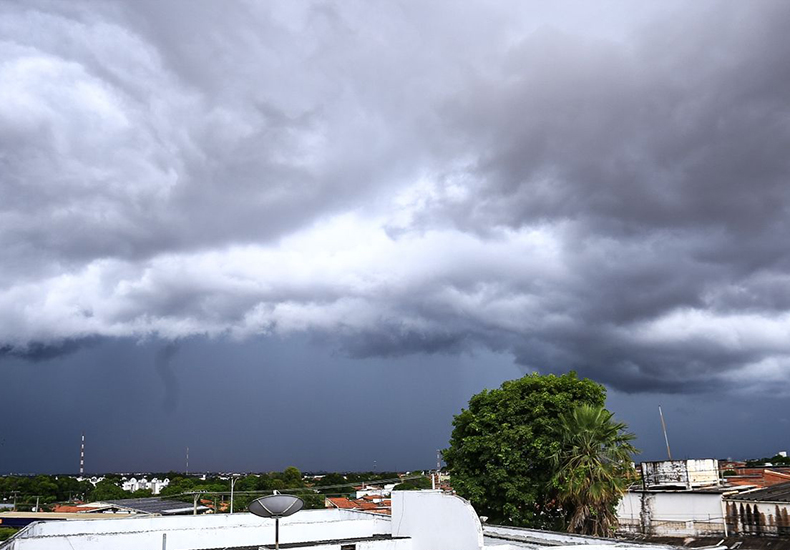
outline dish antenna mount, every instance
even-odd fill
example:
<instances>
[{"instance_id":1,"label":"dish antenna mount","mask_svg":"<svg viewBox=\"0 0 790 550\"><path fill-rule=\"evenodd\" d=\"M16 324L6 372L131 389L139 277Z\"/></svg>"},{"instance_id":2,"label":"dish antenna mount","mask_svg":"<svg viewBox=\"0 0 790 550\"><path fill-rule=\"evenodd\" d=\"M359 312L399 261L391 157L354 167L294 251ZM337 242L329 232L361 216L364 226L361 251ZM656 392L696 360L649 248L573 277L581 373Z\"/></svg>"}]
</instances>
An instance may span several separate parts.
<instances>
[{"instance_id":1,"label":"dish antenna mount","mask_svg":"<svg viewBox=\"0 0 790 550\"><path fill-rule=\"evenodd\" d=\"M305 501L293 495L275 494L255 499L249 506L249 511L254 514L260 517L275 519L275 549L279 550L279 519L294 514L302 509Z\"/></svg>"}]
</instances>

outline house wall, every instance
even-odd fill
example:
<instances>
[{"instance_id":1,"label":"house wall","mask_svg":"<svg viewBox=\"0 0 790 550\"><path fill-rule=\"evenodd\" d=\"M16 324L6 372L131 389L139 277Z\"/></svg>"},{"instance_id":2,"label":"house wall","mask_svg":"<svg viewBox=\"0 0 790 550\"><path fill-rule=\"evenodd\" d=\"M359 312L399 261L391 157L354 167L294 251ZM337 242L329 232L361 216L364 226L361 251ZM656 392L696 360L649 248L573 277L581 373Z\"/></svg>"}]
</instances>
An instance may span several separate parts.
<instances>
[{"instance_id":1,"label":"house wall","mask_svg":"<svg viewBox=\"0 0 790 550\"><path fill-rule=\"evenodd\" d=\"M691 491L628 491L618 505L617 512L620 532L634 534L634 533L664 536L716 536L725 534L721 493L706 493Z\"/></svg>"},{"instance_id":2,"label":"house wall","mask_svg":"<svg viewBox=\"0 0 790 550\"><path fill-rule=\"evenodd\" d=\"M755 502L732 500L726 500L726 508L727 524L731 534L766 536L790 536L790 503Z\"/></svg>"}]
</instances>

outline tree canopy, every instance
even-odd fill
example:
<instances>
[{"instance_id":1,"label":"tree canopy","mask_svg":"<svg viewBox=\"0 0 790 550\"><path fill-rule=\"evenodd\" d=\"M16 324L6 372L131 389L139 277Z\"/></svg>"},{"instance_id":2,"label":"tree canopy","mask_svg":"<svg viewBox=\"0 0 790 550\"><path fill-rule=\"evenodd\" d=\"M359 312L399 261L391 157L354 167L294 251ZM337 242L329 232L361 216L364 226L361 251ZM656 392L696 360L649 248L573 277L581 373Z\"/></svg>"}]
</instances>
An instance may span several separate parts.
<instances>
[{"instance_id":1,"label":"tree canopy","mask_svg":"<svg viewBox=\"0 0 790 550\"><path fill-rule=\"evenodd\" d=\"M612 413L601 407L583 404L561 415L559 436L561 443L561 448L554 457L555 475L553 481L558 491L558 502L567 514L568 531L599 536L610 536L617 526L616 507L630 483L636 476L632 464L632 456L639 451L630 443L636 436L626 432L625 424L614 421Z\"/></svg>"},{"instance_id":2,"label":"tree canopy","mask_svg":"<svg viewBox=\"0 0 790 550\"><path fill-rule=\"evenodd\" d=\"M432 489L432 483L429 477L425 476L421 476L416 478L407 480L394 486L393 491L401 490L415 490Z\"/></svg>"},{"instance_id":3,"label":"tree canopy","mask_svg":"<svg viewBox=\"0 0 790 550\"><path fill-rule=\"evenodd\" d=\"M470 399L468 408L454 417L450 446L443 454L452 478L453 487L462 496L470 500L480 514L488 516L490 522L522 526L558 528L564 525L567 512L558 505L554 478L556 467L554 457L562 451L561 416L584 404L599 407L604 405L606 394L605 387L588 379L580 379L572 372L561 376L530 374L519 379L503 383L499 389L485 390Z\"/></svg>"}]
</instances>

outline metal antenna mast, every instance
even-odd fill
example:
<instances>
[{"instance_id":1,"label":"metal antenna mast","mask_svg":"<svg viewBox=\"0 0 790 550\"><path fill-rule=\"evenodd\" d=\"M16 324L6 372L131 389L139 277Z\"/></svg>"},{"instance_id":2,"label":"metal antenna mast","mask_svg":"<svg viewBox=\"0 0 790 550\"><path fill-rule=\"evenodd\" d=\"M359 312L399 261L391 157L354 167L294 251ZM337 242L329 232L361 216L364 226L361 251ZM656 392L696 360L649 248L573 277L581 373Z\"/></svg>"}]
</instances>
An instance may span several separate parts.
<instances>
[{"instance_id":1,"label":"metal antenna mast","mask_svg":"<svg viewBox=\"0 0 790 550\"><path fill-rule=\"evenodd\" d=\"M80 463L80 477L83 477L84 473L84 463L85 441L85 435L84 430L81 435L81 440Z\"/></svg>"},{"instance_id":2,"label":"metal antenna mast","mask_svg":"<svg viewBox=\"0 0 790 550\"><path fill-rule=\"evenodd\" d=\"M186 475L189 475L189 448L187 445L186 450Z\"/></svg>"},{"instance_id":3,"label":"metal antenna mast","mask_svg":"<svg viewBox=\"0 0 790 550\"><path fill-rule=\"evenodd\" d=\"M662 410L660 404L658 407L663 431L669 460L672 460L672 457L667 433L666 426Z\"/></svg>"}]
</instances>

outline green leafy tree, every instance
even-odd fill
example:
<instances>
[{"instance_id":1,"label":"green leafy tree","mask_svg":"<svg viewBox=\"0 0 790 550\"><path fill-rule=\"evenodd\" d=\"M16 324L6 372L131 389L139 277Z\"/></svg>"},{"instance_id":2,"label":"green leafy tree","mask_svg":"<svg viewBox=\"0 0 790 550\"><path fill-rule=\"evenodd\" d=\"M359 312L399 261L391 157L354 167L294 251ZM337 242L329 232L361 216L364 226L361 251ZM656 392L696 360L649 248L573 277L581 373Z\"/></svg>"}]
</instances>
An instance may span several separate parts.
<instances>
[{"instance_id":1,"label":"green leafy tree","mask_svg":"<svg viewBox=\"0 0 790 550\"><path fill-rule=\"evenodd\" d=\"M431 489L432 485L431 480L427 477L423 476L415 479L410 479L398 484L393 487L393 490L414 490Z\"/></svg>"},{"instance_id":2,"label":"green leafy tree","mask_svg":"<svg viewBox=\"0 0 790 550\"><path fill-rule=\"evenodd\" d=\"M128 498L129 494L109 479L105 479L99 482L90 494L90 501L97 501L116 500Z\"/></svg>"},{"instance_id":3,"label":"green leafy tree","mask_svg":"<svg viewBox=\"0 0 790 550\"><path fill-rule=\"evenodd\" d=\"M353 486L353 482L347 480L345 475L337 473L329 473L324 476L315 482L315 488L319 493L335 496L347 496L354 492Z\"/></svg>"},{"instance_id":4,"label":"green leafy tree","mask_svg":"<svg viewBox=\"0 0 790 550\"><path fill-rule=\"evenodd\" d=\"M580 379L572 372L562 376L531 374L516 380L505 382L499 389L483 391L470 399L469 407L454 417L450 446L443 454L455 490L470 501L480 514L488 516L490 522L520 526L559 528L563 525L565 512L556 505L556 489L552 486L553 470L552 458L561 448L557 435L561 416L581 404L604 406L606 388L588 379Z\"/></svg>"},{"instance_id":5,"label":"green leafy tree","mask_svg":"<svg viewBox=\"0 0 790 550\"><path fill-rule=\"evenodd\" d=\"M13 535L19 530L15 528L0 527L0 542L4 541L11 537Z\"/></svg>"},{"instance_id":6,"label":"green leafy tree","mask_svg":"<svg viewBox=\"0 0 790 550\"><path fill-rule=\"evenodd\" d=\"M639 452L631 443L636 436L626 432L627 426L623 423L613 421L613 414L600 406L582 404L571 411L561 414L558 435L562 448L553 456L554 467L556 471L553 482L558 491L558 501L569 514L567 528L569 532L601 536L610 536L617 525L616 506L636 474L632 465L632 456Z\"/></svg>"}]
</instances>

